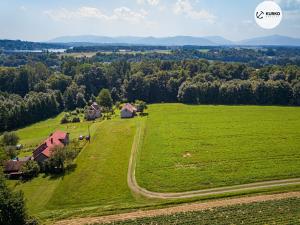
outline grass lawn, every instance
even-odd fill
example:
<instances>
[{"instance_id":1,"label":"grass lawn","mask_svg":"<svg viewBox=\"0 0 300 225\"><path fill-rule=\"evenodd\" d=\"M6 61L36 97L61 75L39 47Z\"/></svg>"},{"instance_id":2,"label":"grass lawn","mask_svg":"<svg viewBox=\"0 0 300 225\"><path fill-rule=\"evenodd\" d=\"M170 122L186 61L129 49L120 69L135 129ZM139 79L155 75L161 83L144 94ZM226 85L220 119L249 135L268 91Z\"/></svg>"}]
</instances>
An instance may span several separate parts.
<instances>
[{"instance_id":1,"label":"grass lawn","mask_svg":"<svg viewBox=\"0 0 300 225\"><path fill-rule=\"evenodd\" d=\"M55 191L50 201L48 206L55 209L56 207L74 206L109 205L116 207L121 207L128 204L134 200L128 187L126 178L127 174L128 160L135 131L135 120L125 121L117 120L115 121L106 121L102 124L101 129L98 129L92 140L92 142L79 156L76 162L78 166L74 172L64 177L59 186Z\"/></svg>"},{"instance_id":2,"label":"grass lawn","mask_svg":"<svg viewBox=\"0 0 300 225\"><path fill-rule=\"evenodd\" d=\"M78 123L59 124L62 118L65 113L62 113L57 116L43 121L39 122L18 130L16 132L20 139L19 143L23 144L24 148L21 152L20 156L29 155L32 153L32 149L34 149L53 132L56 130L61 130L70 133L70 139L77 139L81 135L88 135L88 126L92 135L95 131L99 122L89 122L85 121Z\"/></svg>"},{"instance_id":3,"label":"grass lawn","mask_svg":"<svg viewBox=\"0 0 300 225\"><path fill-rule=\"evenodd\" d=\"M139 185L152 191L167 192L173 192L193 190L214 187L240 184L266 180L300 177L300 108L294 107L259 106L197 106L177 104L156 104L149 107L149 116L146 123L145 133L142 145L139 151L136 174Z\"/></svg>"},{"instance_id":4,"label":"grass lawn","mask_svg":"<svg viewBox=\"0 0 300 225\"><path fill-rule=\"evenodd\" d=\"M142 218L111 223L108 224L121 225L136 225L141 224L145 225L162 224L187 224L191 225L195 224L199 225L220 224L218 225L233 224L276 224L280 225L285 224L300 224L300 198L293 198L281 200L271 201L239 205L235 206L223 207L202 211L190 212L173 214L154 217Z\"/></svg>"},{"instance_id":5,"label":"grass lawn","mask_svg":"<svg viewBox=\"0 0 300 225\"><path fill-rule=\"evenodd\" d=\"M44 221L51 219L63 218L73 215L80 215L96 213L101 214L106 212L130 209L130 208L154 204L155 201L150 202L140 197L135 197L131 192L127 185L127 172L132 143L136 128L136 124L140 118L126 120L116 119L100 122L96 122L91 125L92 137L91 143L87 144L76 159L76 166L75 170L62 176L52 177L41 174L39 177L25 183L9 180L8 185L17 191L21 189L24 193L29 212ZM33 125L17 131L21 138L21 143L38 143L38 140L44 138L43 132L47 134L58 128L64 130L66 125L59 125L60 116ZM86 129L87 122L80 124L68 124L74 126L71 135L77 136ZM42 131L45 127L46 131Z\"/></svg>"}]
</instances>

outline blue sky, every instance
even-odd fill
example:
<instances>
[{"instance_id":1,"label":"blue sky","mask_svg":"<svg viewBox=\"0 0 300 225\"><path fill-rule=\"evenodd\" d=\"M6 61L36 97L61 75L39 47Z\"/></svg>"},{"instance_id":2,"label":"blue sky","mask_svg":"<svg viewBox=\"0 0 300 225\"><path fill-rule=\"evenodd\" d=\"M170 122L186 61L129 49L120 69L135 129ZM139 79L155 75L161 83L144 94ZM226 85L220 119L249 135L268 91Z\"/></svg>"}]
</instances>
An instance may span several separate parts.
<instances>
[{"instance_id":1,"label":"blue sky","mask_svg":"<svg viewBox=\"0 0 300 225\"><path fill-rule=\"evenodd\" d=\"M198 36L219 35L232 40L239 40L259 36L263 36L275 34L285 35L300 38L300 0L276 0L282 8L283 12L283 19L280 25L274 29L270 30L265 30L257 26L254 20L254 10L261 0L126 0L111 0L107 1L101 0L0 0L0 39L17 39L37 41L46 41L58 36L91 34L95 35L114 36L164 36L187 35Z\"/></svg>"}]
</instances>

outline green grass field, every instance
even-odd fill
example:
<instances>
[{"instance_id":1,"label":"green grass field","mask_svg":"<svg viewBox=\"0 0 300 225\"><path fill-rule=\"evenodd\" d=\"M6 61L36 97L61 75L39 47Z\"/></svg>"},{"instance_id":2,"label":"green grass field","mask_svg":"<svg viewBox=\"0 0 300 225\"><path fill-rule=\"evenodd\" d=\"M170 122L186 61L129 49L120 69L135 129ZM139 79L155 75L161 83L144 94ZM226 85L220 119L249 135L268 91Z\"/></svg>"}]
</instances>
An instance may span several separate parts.
<instances>
[{"instance_id":1,"label":"green grass field","mask_svg":"<svg viewBox=\"0 0 300 225\"><path fill-rule=\"evenodd\" d=\"M142 146L139 151L137 166L137 180L139 185L152 191L167 192L174 192L248 183L258 181L296 177L300 177L300 108L295 107L257 106L197 106L177 104L158 104L149 106L149 116L146 123L145 133Z\"/></svg>"},{"instance_id":2,"label":"green grass field","mask_svg":"<svg viewBox=\"0 0 300 225\"><path fill-rule=\"evenodd\" d=\"M63 112L57 116L43 121L39 122L18 130L16 132L20 139L20 143L24 145L24 147L34 147L41 143L51 133L58 129L70 133L70 139L77 139L81 135L88 135L88 127L90 127L90 131L92 134L95 130L97 123L85 121L78 123L59 124L64 114Z\"/></svg>"},{"instance_id":3,"label":"green grass field","mask_svg":"<svg viewBox=\"0 0 300 225\"><path fill-rule=\"evenodd\" d=\"M63 176L53 177L42 175L30 181L23 183L15 181L8 181L9 186L14 188L14 190L21 190L24 192L28 209L34 215L43 220L54 218L67 217L74 214L95 213L99 212L104 213L112 210L116 211L144 205L148 202L134 197L127 186L127 176L128 160L130 155L131 147L136 126L137 119L125 120L116 119L108 121L93 123L92 128L92 138L91 143L86 145L77 158L75 170ZM42 131L46 126L45 134L56 127L60 127L57 122L60 116L56 118L51 119L17 131L21 138L21 143L35 143L35 139L43 138ZM85 128L84 124L75 124L73 135L79 134ZM36 134L37 137L33 138Z\"/></svg>"},{"instance_id":4,"label":"green grass field","mask_svg":"<svg viewBox=\"0 0 300 225\"><path fill-rule=\"evenodd\" d=\"M42 175L28 182L8 181L9 186L16 190L22 190L25 196L27 208L31 214L50 224L54 220L76 216L88 216L108 214L133 210L140 208L155 208L164 205L210 198L218 198L239 195L245 193L236 193L199 198L176 200L161 200L149 199L133 194L127 186L127 171L132 143L137 126L142 122L146 122L146 134L143 147L140 151L137 173L137 177L139 184L152 190L184 190L195 189L209 186L202 181L209 180L211 186L229 184L237 182L251 182L257 179L272 179L276 177L286 177L299 176L299 135L299 109L284 107L244 107L214 106L192 106L176 104L166 104L162 105L150 105L148 117L122 120L117 116L111 120L60 125L60 120L63 115L40 122L16 131L20 138L21 143L28 147L37 145L53 131L59 129L70 132L71 139L86 134L89 125L92 136L92 142L86 145L77 158L75 170L62 176L54 177ZM283 187L263 190L265 192L295 190L299 190L299 185L291 187ZM254 177L250 170L254 170L258 175L264 175L270 172L269 176ZM235 153L230 146L239 146L239 151ZM248 126L256 130L255 134L249 132ZM255 150L259 150L263 157L259 157ZM262 120L263 114L267 119L263 124ZM252 194L259 191L254 190L245 194ZM247 163L249 170L242 166ZM250 151L247 146L255 147ZM270 138L270 132L276 136ZM232 168L232 172L228 173L228 168ZM21 154L30 153L22 150ZM257 117L256 122L250 121ZM270 148L264 149L267 144ZM272 158L276 161L271 164ZM199 135L204 136L199 140ZM242 171L235 168L241 167Z\"/></svg>"},{"instance_id":5,"label":"green grass field","mask_svg":"<svg viewBox=\"0 0 300 225\"><path fill-rule=\"evenodd\" d=\"M285 224L300 224L300 198L292 198L290 199L280 200L257 203L245 204L241 205L217 208L203 211L180 213L155 217L141 218L133 220L127 220L118 222L108 223L115 225L135 225L142 224L144 225L163 224L176 225L174 224L201 225L217 224L221 225L236 224L259 224L263 225L268 224L276 224L280 225Z\"/></svg>"}]
</instances>

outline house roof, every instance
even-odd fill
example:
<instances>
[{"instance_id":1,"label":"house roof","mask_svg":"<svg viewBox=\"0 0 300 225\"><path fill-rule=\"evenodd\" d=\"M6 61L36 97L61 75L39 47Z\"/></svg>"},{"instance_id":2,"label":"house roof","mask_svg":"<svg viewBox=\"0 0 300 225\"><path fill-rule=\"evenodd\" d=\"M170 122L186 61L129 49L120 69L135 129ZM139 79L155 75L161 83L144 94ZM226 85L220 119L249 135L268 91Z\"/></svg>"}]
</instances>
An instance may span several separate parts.
<instances>
[{"instance_id":1,"label":"house roof","mask_svg":"<svg viewBox=\"0 0 300 225\"><path fill-rule=\"evenodd\" d=\"M54 148L59 147L64 147L64 143L62 141L66 138L68 134L62 131L58 131L60 130L56 131L47 138L33 153L35 159L38 155L42 154L46 156L46 157L50 157L52 152Z\"/></svg>"},{"instance_id":2,"label":"house roof","mask_svg":"<svg viewBox=\"0 0 300 225\"><path fill-rule=\"evenodd\" d=\"M10 160L4 163L4 171L5 173L18 172L20 171L22 167L26 162L25 160L18 160L20 161L14 160Z\"/></svg>"},{"instance_id":3,"label":"house roof","mask_svg":"<svg viewBox=\"0 0 300 225\"><path fill-rule=\"evenodd\" d=\"M94 103L90 106L93 110L98 110L96 111L100 110L100 109L99 105L95 102L92 102Z\"/></svg>"},{"instance_id":4,"label":"house roof","mask_svg":"<svg viewBox=\"0 0 300 225\"><path fill-rule=\"evenodd\" d=\"M126 103L122 108L122 110L127 110L131 112L132 113L136 112L137 110L134 106L129 103Z\"/></svg>"}]
</instances>

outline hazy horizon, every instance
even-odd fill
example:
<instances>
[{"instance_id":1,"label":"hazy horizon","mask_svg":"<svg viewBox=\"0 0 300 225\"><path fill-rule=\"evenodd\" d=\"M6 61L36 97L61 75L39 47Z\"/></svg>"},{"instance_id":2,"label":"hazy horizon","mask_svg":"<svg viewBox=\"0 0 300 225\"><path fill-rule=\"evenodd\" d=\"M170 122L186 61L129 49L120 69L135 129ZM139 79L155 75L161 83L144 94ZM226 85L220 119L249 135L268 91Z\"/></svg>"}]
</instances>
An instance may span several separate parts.
<instances>
[{"instance_id":1,"label":"hazy horizon","mask_svg":"<svg viewBox=\"0 0 300 225\"><path fill-rule=\"evenodd\" d=\"M106 2L100 2L96 0L73 0L72 2L65 0L42 1L34 0L29 0L25 2L20 0L0 1L0 28L2 31L0 35L0 39L16 39L32 41L48 41L60 36L89 35L116 37L122 36L155 37L188 36L200 37L211 36L221 36L232 41L237 41L257 37L272 35L282 35L296 38L300 38L300 0L277 0L283 11L283 19L280 25L274 29L270 30L265 30L257 26L253 17L254 11L260 0L251 0L239 1L229 0L225 1L211 0L131 0L129 1L121 0Z\"/></svg>"}]
</instances>

